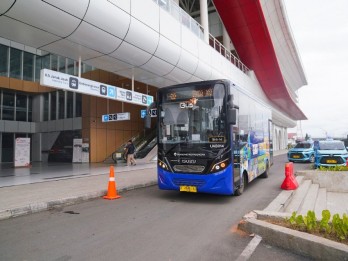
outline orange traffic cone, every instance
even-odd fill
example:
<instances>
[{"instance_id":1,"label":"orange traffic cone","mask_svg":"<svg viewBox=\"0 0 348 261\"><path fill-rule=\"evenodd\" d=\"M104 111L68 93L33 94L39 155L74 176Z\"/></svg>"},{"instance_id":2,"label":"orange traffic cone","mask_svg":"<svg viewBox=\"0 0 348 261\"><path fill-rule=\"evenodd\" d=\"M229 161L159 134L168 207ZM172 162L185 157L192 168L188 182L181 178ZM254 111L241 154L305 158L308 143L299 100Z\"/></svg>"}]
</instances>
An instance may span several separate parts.
<instances>
[{"instance_id":1,"label":"orange traffic cone","mask_svg":"<svg viewBox=\"0 0 348 261\"><path fill-rule=\"evenodd\" d=\"M293 164L291 161L290 163L286 163L285 168L285 178L281 186L282 189L287 190L295 190L299 186L297 181L293 173Z\"/></svg>"},{"instance_id":2,"label":"orange traffic cone","mask_svg":"<svg viewBox=\"0 0 348 261\"><path fill-rule=\"evenodd\" d=\"M120 198L121 196L118 195L117 192L115 179L114 172L114 167L112 166L110 166L110 172L108 186L108 190L107 195L102 198L111 200Z\"/></svg>"}]
</instances>

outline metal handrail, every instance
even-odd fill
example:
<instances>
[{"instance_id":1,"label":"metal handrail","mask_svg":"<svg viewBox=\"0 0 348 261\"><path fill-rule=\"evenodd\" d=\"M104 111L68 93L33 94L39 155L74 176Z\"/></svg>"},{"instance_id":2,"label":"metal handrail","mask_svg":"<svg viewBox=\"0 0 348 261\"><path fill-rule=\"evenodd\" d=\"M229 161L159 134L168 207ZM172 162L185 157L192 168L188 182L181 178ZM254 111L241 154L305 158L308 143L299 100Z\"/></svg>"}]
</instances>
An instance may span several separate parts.
<instances>
[{"instance_id":1,"label":"metal handrail","mask_svg":"<svg viewBox=\"0 0 348 261\"><path fill-rule=\"evenodd\" d=\"M157 4L163 9L169 13L177 20L186 27L198 37L202 40L204 40L204 28L195 20L181 8L172 0L152 0ZM233 64L239 69L246 74L250 69L245 65L236 57L228 50L226 48L222 43L216 39L213 35L209 34L209 45L212 47L229 61Z\"/></svg>"}]
</instances>

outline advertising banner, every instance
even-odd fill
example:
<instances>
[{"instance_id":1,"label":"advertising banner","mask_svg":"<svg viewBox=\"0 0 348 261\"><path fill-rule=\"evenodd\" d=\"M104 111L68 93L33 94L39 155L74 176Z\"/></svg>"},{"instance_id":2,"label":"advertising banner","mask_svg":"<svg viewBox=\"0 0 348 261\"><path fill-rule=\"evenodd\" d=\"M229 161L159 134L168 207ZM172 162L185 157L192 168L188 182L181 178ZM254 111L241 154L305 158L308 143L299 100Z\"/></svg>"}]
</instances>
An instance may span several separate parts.
<instances>
[{"instance_id":1,"label":"advertising banner","mask_svg":"<svg viewBox=\"0 0 348 261\"><path fill-rule=\"evenodd\" d=\"M30 138L16 138L15 143L15 155L14 166L17 167L26 167L30 166Z\"/></svg>"},{"instance_id":2,"label":"advertising banner","mask_svg":"<svg viewBox=\"0 0 348 261\"><path fill-rule=\"evenodd\" d=\"M82 162L89 162L89 143L82 143Z\"/></svg>"},{"instance_id":3,"label":"advertising banner","mask_svg":"<svg viewBox=\"0 0 348 261\"><path fill-rule=\"evenodd\" d=\"M112 86L102 83L66 74L54 71L47 69L42 69L40 77L40 84L42 85L70 91L77 92L94 96L105 98L146 106L150 105L153 101L153 96L132 91L118 87Z\"/></svg>"}]
</instances>

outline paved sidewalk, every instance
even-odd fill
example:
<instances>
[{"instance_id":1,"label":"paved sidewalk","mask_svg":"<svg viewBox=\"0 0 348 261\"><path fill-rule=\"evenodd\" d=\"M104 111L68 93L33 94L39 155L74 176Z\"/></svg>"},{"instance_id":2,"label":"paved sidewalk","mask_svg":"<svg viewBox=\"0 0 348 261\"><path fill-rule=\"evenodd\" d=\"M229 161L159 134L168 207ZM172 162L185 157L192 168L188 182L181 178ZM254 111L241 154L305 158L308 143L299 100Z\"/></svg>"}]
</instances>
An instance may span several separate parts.
<instances>
[{"instance_id":1,"label":"paved sidewalk","mask_svg":"<svg viewBox=\"0 0 348 261\"><path fill-rule=\"evenodd\" d=\"M31 168L14 168L9 166L0 168L0 220L50 209L61 206L74 204L105 195L107 191L110 164L78 164L66 163L56 164L34 163ZM157 163L137 164L136 166L128 167L123 164L114 165L115 175L115 179L118 193L125 191L157 184ZM284 154L288 150L283 150L274 152L274 156Z\"/></svg>"},{"instance_id":2,"label":"paved sidewalk","mask_svg":"<svg viewBox=\"0 0 348 261\"><path fill-rule=\"evenodd\" d=\"M50 209L58 206L75 204L90 199L100 197L106 194L108 185L110 167L101 167L94 170L95 174L85 175L66 175L68 172L63 172L60 177L55 177L54 180L50 179L43 181L39 181L35 183L10 186L0 188L0 220ZM157 184L157 179L156 162L151 164L137 165L132 167L122 166L120 167L116 165L114 168L115 172L115 179L117 186L117 191L121 193L128 190Z\"/></svg>"}]
</instances>

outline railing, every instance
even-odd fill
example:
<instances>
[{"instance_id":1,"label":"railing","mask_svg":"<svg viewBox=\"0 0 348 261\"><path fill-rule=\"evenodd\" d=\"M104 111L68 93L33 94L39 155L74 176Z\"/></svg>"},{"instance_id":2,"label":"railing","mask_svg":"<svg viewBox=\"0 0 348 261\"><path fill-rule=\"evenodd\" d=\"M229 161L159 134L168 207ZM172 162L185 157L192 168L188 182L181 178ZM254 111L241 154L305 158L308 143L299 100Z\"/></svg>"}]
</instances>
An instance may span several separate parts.
<instances>
[{"instance_id":1,"label":"railing","mask_svg":"<svg viewBox=\"0 0 348 261\"><path fill-rule=\"evenodd\" d=\"M163 9L169 13L178 21L186 27L198 37L202 40L204 40L204 28L195 20L182 9L172 0L152 0L157 4ZM209 33L209 45L212 47L229 61L246 74L249 70L247 66L246 66L236 57L221 43L214 37Z\"/></svg>"}]
</instances>

